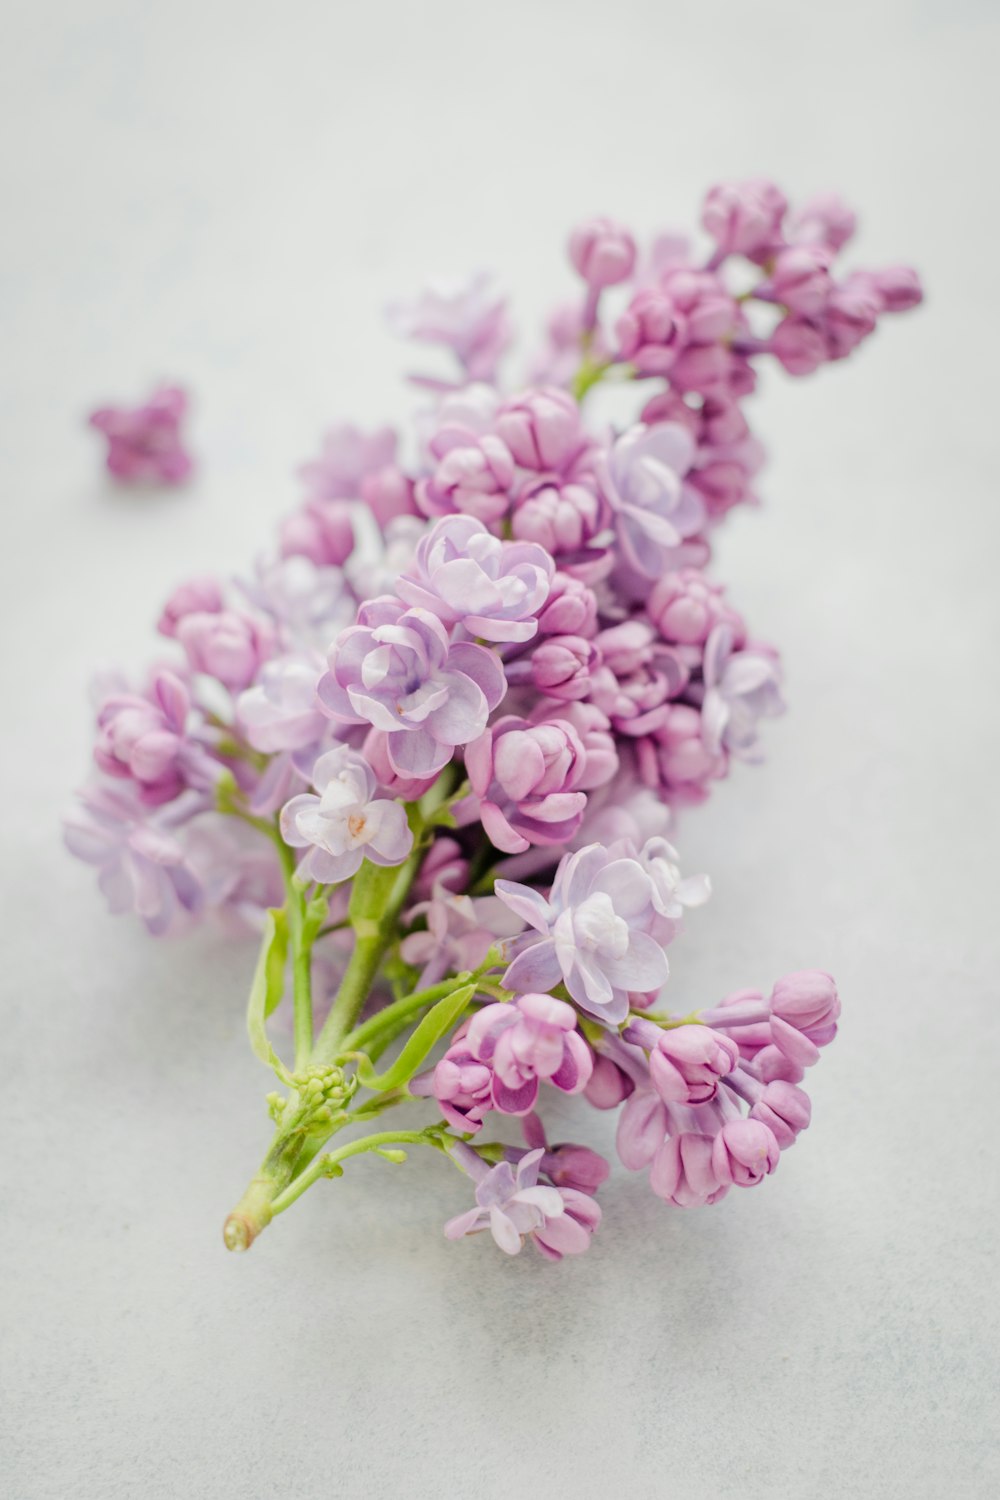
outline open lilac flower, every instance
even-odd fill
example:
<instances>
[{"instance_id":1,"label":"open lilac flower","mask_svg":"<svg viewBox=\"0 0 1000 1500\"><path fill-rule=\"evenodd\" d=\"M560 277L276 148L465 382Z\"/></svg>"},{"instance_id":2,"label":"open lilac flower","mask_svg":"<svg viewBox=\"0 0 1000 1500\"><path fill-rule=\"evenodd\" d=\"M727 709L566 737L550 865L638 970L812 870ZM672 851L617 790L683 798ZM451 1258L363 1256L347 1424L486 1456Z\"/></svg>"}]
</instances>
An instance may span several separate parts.
<instances>
[{"instance_id":1,"label":"open lilac flower","mask_svg":"<svg viewBox=\"0 0 1000 1500\"><path fill-rule=\"evenodd\" d=\"M428 610L448 625L462 622L471 635L494 642L524 642L537 633L537 616L546 602L554 570L553 558L540 546L529 542L501 542L474 516L444 516L420 539L411 571L399 577L395 591L408 605Z\"/></svg>"},{"instance_id":2,"label":"open lilac flower","mask_svg":"<svg viewBox=\"0 0 1000 1500\"><path fill-rule=\"evenodd\" d=\"M578 1017L571 1006L546 994L523 994L513 1003L484 1006L469 1022L466 1034L471 1053L480 1061L490 1065L494 1071L493 1105L503 1113L522 1115L535 1106L541 1080L571 1095L583 1091L593 1070L593 1055L576 1027Z\"/></svg>"},{"instance_id":3,"label":"open lilac flower","mask_svg":"<svg viewBox=\"0 0 1000 1500\"><path fill-rule=\"evenodd\" d=\"M398 439L392 428L385 426L368 432L351 424L340 424L329 429L323 437L319 458L301 466L297 472L305 484L307 502L327 502L361 498L363 481L369 476L394 463Z\"/></svg>"},{"instance_id":4,"label":"open lilac flower","mask_svg":"<svg viewBox=\"0 0 1000 1500\"><path fill-rule=\"evenodd\" d=\"M681 918L685 908L702 906L709 898L711 893L711 883L707 874L683 878L679 866L679 856L675 848L662 836L654 836L646 840L635 856L651 878L653 905L662 917L675 921Z\"/></svg>"},{"instance_id":5,"label":"open lilac flower","mask_svg":"<svg viewBox=\"0 0 1000 1500\"><path fill-rule=\"evenodd\" d=\"M650 427L639 424L618 438L597 469L602 491L612 511L618 540L626 562L648 577L660 577L671 550L679 547L685 538L694 537L705 525L706 512L699 494L684 480L695 458L695 443L686 428L674 423L660 423Z\"/></svg>"},{"instance_id":6,"label":"open lilac flower","mask_svg":"<svg viewBox=\"0 0 1000 1500\"><path fill-rule=\"evenodd\" d=\"M150 482L171 485L179 484L189 476L194 463L184 444L182 426L188 405L186 393L178 387L164 386L155 390L148 400L136 407L103 407L93 412L88 419L91 426L103 434L108 444L106 467L115 478L128 483Z\"/></svg>"},{"instance_id":7,"label":"open lilac flower","mask_svg":"<svg viewBox=\"0 0 1000 1500\"><path fill-rule=\"evenodd\" d=\"M576 1004L608 1026L618 1026L628 1015L630 991L648 992L659 988L667 980L669 968L664 948L649 932L656 919L651 878L636 859L617 858L598 845L591 845L561 860L548 900L533 888L498 879L495 893L542 936L519 953L505 974L504 984L515 992L548 991L562 981Z\"/></svg>"},{"instance_id":8,"label":"open lilac flower","mask_svg":"<svg viewBox=\"0 0 1000 1500\"><path fill-rule=\"evenodd\" d=\"M392 766L400 776L424 777L436 774L450 760L456 746L467 744L483 732L489 713L498 705L507 689L502 667L495 653L469 642L450 643L446 628L436 616L422 609L404 610L397 600L385 598L368 603L359 614L359 623L343 632L330 650L329 669L319 683L319 697L331 716L348 723L366 722L387 734L386 750Z\"/></svg>"},{"instance_id":9,"label":"open lilac flower","mask_svg":"<svg viewBox=\"0 0 1000 1500\"><path fill-rule=\"evenodd\" d=\"M148 813L131 787L100 784L82 788L76 805L63 821L66 846L76 857L99 869L99 885L113 914L136 912L153 935L164 935L182 915L197 912L202 904L202 891L180 843L167 824Z\"/></svg>"},{"instance_id":10,"label":"open lilac flower","mask_svg":"<svg viewBox=\"0 0 1000 1500\"><path fill-rule=\"evenodd\" d=\"M473 790L480 799L480 815L485 831L495 846L509 853L521 853L533 844L546 846L565 843L578 829L586 804L586 793L577 789L586 769L585 750L570 722L556 719L536 725L515 716L505 716L466 748L466 766Z\"/></svg>"},{"instance_id":11,"label":"open lilac flower","mask_svg":"<svg viewBox=\"0 0 1000 1500\"><path fill-rule=\"evenodd\" d=\"M703 667L705 693L702 709L702 732L709 754L717 755L724 750L743 759L754 759L758 718L779 715L785 709L780 690L780 665L774 653L750 646L736 651L734 633L728 624L721 624L713 630L706 643Z\"/></svg>"},{"instance_id":12,"label":"open lilac flower","mask_svg":"<svg viewBox=\"0 0 1000 1500\"><path fill-rule=\"evenodd\" d=\"M519 1253L525 1240L530 1238L545 1258L558 1261L565 1255L585 1252L601 1220L601 1210L592 1198L574 1189L537 1185L543 1151L539 1149L523 1156L514 1169L506 1160L478 1176L475 1193L477 1207L447 1222L444 1231L448 1239L457 1239L489 1229L498 1247L511 1256ZM464 1163L475 1154L465 1147L461 1159ZM462 1144L452 1148L452 1154L458 1156ZM470 1164L465 1170L476 1171Z\"/></svg>"},{"instance_id":13,"label":"open lilac flower","mask_svg":"<svg viewBox=\"0 0 1000 1500\"><path fill-rule=\"evenodd\" d=\"M498 360L510 341L511 333L505 299L493 291L489 274L480 272L465 280L434 279L411 301L392 304L388 310L390 325L399 336L417 341L441 344L454 352L471 381L493 380Z\"/></svg>"},{"instance_id":14,"label":"open lilac flower","mask_svg":"<svg viewBox=\"0 0 1000 1500\"><path fill-rule=\"evenodd\" d=\"M323 753L313 769L313 784L318 795L303 793L291 799L282 810L280 821L282 837L290 847L309 849L299 866L300 877L323 883L339 882L355 875L365 857L376 865L393 866L402 863L412 849L413 839L404 808L397 802L375 798L376 777L364 757L344 745Z\"/></svg>"}]
</instances>

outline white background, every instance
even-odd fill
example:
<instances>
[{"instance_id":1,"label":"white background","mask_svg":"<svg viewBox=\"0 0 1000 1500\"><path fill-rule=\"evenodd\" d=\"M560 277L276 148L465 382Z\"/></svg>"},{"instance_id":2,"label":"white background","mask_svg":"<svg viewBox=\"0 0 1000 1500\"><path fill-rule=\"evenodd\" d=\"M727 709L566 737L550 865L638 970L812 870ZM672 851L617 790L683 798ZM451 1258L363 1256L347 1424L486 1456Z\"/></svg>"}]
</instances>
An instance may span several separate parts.
<instances>
[{"instance_id":1,"label":"white background","mask_svg":"<svg viewBox=\"0 0 1000 1500\"><path fill-rule=\"evenodd\" d=\"M1000 1492L996 1439L997 1038L996 371L996 15L986 0L861 3L446 3L7 3L2 34L2 278L4 835L1 1491L13 1500L247 1496L718 1497L991 1497ZM98 660L141 661L161 597L186 572L244 567L297 493L292 473L332 418L405 419L413 402L398 378L408 356L382 331L381 305L433 272L495 266L515 295L522 328L571 286L560 247L577 217L606 210L648 230L692 222L708 182L751 172L773 174L794 194L840 187L863 213L858 260L916 262L930 289L925 309L888 323L852 361L797 384L769 371L754 416L772 451L765 510L732 520L717 563L758 631L784 648L791 713L767 729L767 765L742 769L681 830L687 868L712 871L717 896L674 950L673 997L681 1009L808 964L835 970L845 999L843 1034L812 1078L814 1127L763 1188L689 1215L669 1211L621 1169L601 1195L607 1219L588 1256L556 1266L441 1238L440 1222L466 1205L460 1180L433 1162L363 1163L308 1195L241 1260L224 1254L219 1227L265 1144L264 1076L242 1033L251 952L208 933L168 946L105 914L89 872L61 852L57 818L88 763L87 677ZM87 405L134 394L162 374L195 390L201 477L186 493L136 499L104 485ZM550 1111L556 1134L604 1140L607 1123L567 1100Z\"/></svg>"}]
</instances>

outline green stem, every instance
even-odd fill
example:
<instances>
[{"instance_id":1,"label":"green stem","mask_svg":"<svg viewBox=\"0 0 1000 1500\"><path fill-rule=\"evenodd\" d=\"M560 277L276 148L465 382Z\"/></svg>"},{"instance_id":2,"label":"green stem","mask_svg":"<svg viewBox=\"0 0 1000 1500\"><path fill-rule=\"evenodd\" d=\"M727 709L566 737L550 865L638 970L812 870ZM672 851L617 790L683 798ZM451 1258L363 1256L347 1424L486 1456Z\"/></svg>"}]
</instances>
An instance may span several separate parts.
<instances>
[{"instance_id":1,"label":"green stem","mask_svg":"<svg viewBox=\"0 0 1000 1500\"><path fill-rule=\"evenodd\" d=\"M382 1009L344 1038L342 1052L366 1051L383 1030L393 1028L400 1022L405 1022L419 1010L443 998L459 988L479 979L493 964L488 961L475 970L451 976L437 984L404 997Z\"/></svg>"},{"instance_id":2,"label":"green stem","mask_svg":"<svg viewBox=\"0 0 1000 1500\"><path fill-rule=\"evenodd\" d=\"M330 1170L350 1157L388 1146L403 1144L422 1144L440 1149L438 1142L424 1129L416 1131L387 1131L360 1138L330 1152L319 1155L280 1193L273 1200L270 1207L272 1216L283 1212L315 1182L322 1176L335 1174Z\"/></svg>"}]
</instances>

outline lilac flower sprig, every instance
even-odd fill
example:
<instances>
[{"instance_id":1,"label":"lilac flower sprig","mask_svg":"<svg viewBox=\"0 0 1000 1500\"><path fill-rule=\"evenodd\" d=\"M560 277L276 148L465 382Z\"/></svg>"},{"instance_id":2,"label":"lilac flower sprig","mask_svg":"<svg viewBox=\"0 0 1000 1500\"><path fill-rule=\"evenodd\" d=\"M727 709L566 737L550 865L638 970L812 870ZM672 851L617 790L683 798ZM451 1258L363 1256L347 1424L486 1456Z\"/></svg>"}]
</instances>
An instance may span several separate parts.
<instances>
[{"instance_id":1,"label":"lilac flower sprig","mask_svg":"<svg viewBox=\"0 0 1000 1500\"><path fill-rule=\"evenodd\" d=\"M855 216L827 194L794 211L774 183L759 180L714 186L702 205L703 244L671 235L643 247L629 228L603 216L578 225L567 246L581 294L555 308L526 380L501 383L512 327L505 300L485 276L436 286L392 314L397 332L443 351L453 371L415 376L429 400L408 447L393 430L333 426L300 476L302 499L248 575L232 583L197 575L177 587L159 615L160 653L140 680L106 677L94 686L93 774L66 820L67 847L93 869L110 910L135 913L153 935L178 934L209 915L260 945L246 1012L251 1048L280 1086L267 1094L272 1142L224 1224L225 1245L243 1251L317 1181L336 1179L364 1156L398 1164L421 1145L472 1185L443 1230L448 1240L489 1239L510 1256L529 1246L552 1262L588 1251L603 1216L595 1198L611 1168L601 1155L571 1141L550 1145L541 1116L554 1095L615 1114L617 1157L671 1207L709 1206L770 1176L812 1121L805 1077L837 1034L841 999L824 969L788 973L770 991L738 990L706 1009L676 999L669 952L711 892L707 876L684 874L675 831L721 779L759 760L767 723L784 709L780 655L749 623L710 567L714 533L735 507L755 502L762 456L745 404L768 367L799 377L855 351L884 320L919 303L920 284L909 269L842 270ZM122 479L183 478L182 398L168 390L137 411L99 413L113 471ZM627 421L614 427L590 414L610 380L639 397Z\"/></svg>"}]
</instances>

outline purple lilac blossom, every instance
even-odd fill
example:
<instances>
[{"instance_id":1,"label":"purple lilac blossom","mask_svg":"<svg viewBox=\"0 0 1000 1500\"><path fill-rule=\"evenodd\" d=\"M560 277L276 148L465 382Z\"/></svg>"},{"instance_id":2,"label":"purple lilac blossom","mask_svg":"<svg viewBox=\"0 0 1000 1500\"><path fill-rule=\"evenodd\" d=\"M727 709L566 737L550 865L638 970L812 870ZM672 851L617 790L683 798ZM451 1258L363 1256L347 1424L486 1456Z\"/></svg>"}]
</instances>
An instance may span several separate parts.
<instances>
[{"instance_id":1,"label":"purple lilac blossom","mask_svg":"<svg viewBox=\"0 0 1000 1500\"><path fill-rule=\"evenodd\" d=\"M558 1261L565 1255L585 1252L601 1220L601 1209L591 1197L574 1189L537 1185L543 1152L540 1148L523 1156L515 1168L505 1161L479 1175L474 1167L465 1167L477 1175L475 1194L477 1207L447 1222L444 1231L447 1238L457 1239L489 1229L498 1247L509 1255L516 1255L529 1237L545 1258ZM456 1158L461 1150L463 1163L476 1153L458 1143L451 1151Z\"/></svg>"},{"instance_id":2,"label":"purple lilac blossom","mask_svg":"<svg viewBox=\"0 0 1000 1500\"><path fill-rule=\"evenodd\" d=\"M412 849L413 837L404 808L397 802L375 798L376 776L362 755L343 745L323 753L313 769L312 780L317 795L305 793L292 798L281 811L281 835L288 846L308 849L299 866L299 877L323 883L339 882L354 876L365 858L378 865L393 866L402 863Z\"/></svg>"},{"instance_id":3,"label":"purple lilac blossom","mask_svg":"<svg viewBox=\"0 0 1000 1500\"><path fill-rule=\"evenodd\" d=\"M524 642L537 632L537 615L546 602L554 570L553 560L541 546L528 542L504 542L495 537L474 516L455 516L440 518L419 541L411 571L399 577L395 591L407 605L428 610L449 626L461 622L472 636L493 642Z\"/></svg>"}]
</instances>

